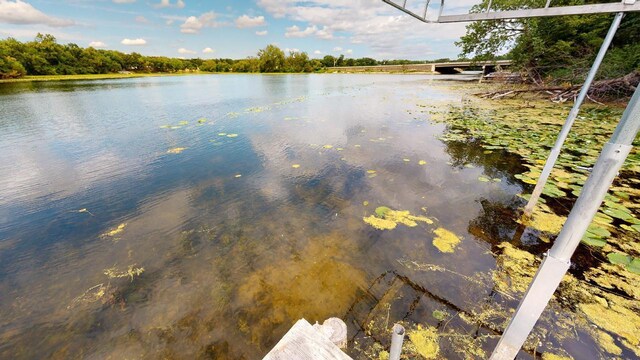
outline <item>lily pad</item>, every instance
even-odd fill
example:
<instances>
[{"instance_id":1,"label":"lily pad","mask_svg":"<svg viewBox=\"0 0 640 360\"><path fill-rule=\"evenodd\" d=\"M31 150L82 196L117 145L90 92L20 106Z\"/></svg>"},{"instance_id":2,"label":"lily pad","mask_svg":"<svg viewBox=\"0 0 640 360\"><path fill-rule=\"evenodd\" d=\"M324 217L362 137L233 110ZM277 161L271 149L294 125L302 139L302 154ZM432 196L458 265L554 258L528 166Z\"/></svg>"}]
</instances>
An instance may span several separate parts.
<instances>
[{"instance_id":1,"label":"lily pad","mask_svg":"<svg viewBox=\"0 0 640 360\"><path fill-rule=\"evenodd\" d=\"M436 319L440 321L441 321L445 320L448 316L449 315L447 312L439 310L435 310L432 312L432 316Z\"/></svg>"},{"instance_id":2,"label":"lily pad","mask_svg":"<svg viewBox=\"0 0 640 360\"><path fill-rule=\"evenodd\" d=\"M618 253L610 253L606 255L610 263L615 264L623 265L625 266L630 265L633 259L632 257L624 254Z\"/></svg>"}]
</instances>

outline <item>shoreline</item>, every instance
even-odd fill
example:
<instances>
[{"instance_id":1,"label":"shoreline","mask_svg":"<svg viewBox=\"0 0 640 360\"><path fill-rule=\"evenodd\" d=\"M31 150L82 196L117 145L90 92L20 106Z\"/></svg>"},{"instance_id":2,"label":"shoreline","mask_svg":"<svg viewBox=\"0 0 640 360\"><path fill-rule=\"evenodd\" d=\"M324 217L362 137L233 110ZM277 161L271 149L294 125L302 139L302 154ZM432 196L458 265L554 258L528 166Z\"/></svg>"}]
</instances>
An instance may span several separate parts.
<instances>
[{"instance_id":1,"label":"shoreline","mask_svg":"<svg viewBox=\"0 0 640 360\"><path fill-rule=\"evenodd\" d=\"M59 81L95 80L120 79L132 78L147 77L181 76L198 75L209 74L213 74L215 73L203 72L193 72L191 73L140 73L122 74L118 73L108 74L88 74L66 75L28 75L22 78L10 79L0 79L0 84L13 83L40 82Z\"/></svg>"}]
</instances>

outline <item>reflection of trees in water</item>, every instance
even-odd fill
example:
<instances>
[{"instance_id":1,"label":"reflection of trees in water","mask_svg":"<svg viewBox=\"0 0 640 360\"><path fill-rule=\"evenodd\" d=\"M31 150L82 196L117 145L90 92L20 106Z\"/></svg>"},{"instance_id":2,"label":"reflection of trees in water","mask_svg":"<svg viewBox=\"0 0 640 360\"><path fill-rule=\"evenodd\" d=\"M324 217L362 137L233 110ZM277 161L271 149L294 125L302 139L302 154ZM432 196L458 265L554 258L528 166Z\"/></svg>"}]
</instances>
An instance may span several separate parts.
<instances>
[{"instance_id":1,"label":"reflection of trees in water","mask_svg":"<svg viewBox=\"0 0 640 360\"><path fill-rule=\"evenodd\" d=\"M468 141L445 141L446 146L445 151L451 158L452 165L456 167L461 168L468 164L471 164L477 167L483 167L484 173L492 178L500 178L507 179L510 184L522 184L513 176L528 170L524 165L521 157L503 150L487 150L479 139L473 139ZM491 153L484 153L487 151L491 151Z\"/></svg>"}]
</instances>

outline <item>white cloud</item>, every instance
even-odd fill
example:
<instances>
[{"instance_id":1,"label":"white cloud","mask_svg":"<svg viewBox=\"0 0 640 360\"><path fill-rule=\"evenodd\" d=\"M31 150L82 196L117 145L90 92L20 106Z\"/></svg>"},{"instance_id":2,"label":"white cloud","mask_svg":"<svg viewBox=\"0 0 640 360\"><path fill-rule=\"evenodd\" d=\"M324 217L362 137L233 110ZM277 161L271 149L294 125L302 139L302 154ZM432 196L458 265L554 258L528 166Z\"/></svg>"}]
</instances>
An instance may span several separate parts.
<instances>
[{"instance_id":1,"label":"white cloud","mask_svg":"<svg viewBox=\"0 0 640 360\"><path fill-rule=\"evenodd\" d=\"M235 24L237 28L244 28L257 27L266 25L265 19L264 16L261 16L251 17L245 14L239 17L235 20Z\"/></svg>"},{"instance_id":2,"label":"white cloud","mask_svg":"<svg viewBox=\"0 0 640 360\"><path fill-rule=\"evenodd\" d=\"M319 55L323 54L322 51L318 50L315 50L314 53L315 55Z\"/></svg>"},{"instance_id":3,"label":"white cloud","mask_svg":"<svg viewBox=\"0 0 640 360\"><path fill-rule=\"evenodd\" d=\"M339 52L343 50L343 48L339 47L335 47L331 50L334 52Z\"/></svg>"},{"instance_id":4,"label":"white cloud","mask_svg":"<svg viewBox=\"0 0 640 360\"><path fill-rule=\"evenodd\" d=\"M58 18L50 16L38 10L28 3L20 0L13 1L7 0L0 0L0 23L19 24L39 24L54 27L61 27L70 26L76 24L71 20Z\"/></svg>"},{"instance_id":5,"label":"white cloud","mask_svg":"<svg viewBox=\"0 0 640 360\"><path fill-rule=\"evenodd\" d=\"M439 50L446 48L450 51L454 50L453 42L465 33L465 23L425 25L378 0L257 0L257 5L274 17L307 24L305 29L298 28L297 31L288 31L289 37L322 36L329 39L339 34L352 44L365 44L372 56L382 58L411 58L422 59L434 53L430 46L437 46ZM464 13L469 6L479 2L479 0L461 0L455 5L463 10L449 8L456 13ZM449 52L447 56L453 55Z\"/></svg>"},{"instance_id":6,"label":"white cloud","mask_svg":"<svg viewBox=\"0 0 640 360\"><path fill-rule=\"evenodd\" d=\"M210 27L213 28L225 25L224 23L218 22L217 23L216 19L218 15L212 11L203 14L198 17L192 16L188 17L185 21L181 26L181 32L187 34L196 34L200 32L200 30L206 27Z\"/></svg>"},{"instance_id":7,"label":"white cloud","mask_svg":"<svg viewBox=\"0 0 640 360\"><path fill-rule=\"evenodd\" d=\"M262 30L264 31L256 31L255 34L259 36L265 36L269 33L268 32L267 30Z\"/></svg>"},{"instance_id":8,"label":"white cloud","mask_svg":"<svg viewBox=\"0 0 640 360\"><path fill-rule=\"evenodd\" d=\"M167 8L171 7L181 9L185 7L185 4L183 0L177 0L175 4L171 4L171 0L161 0L160 3L157 3L152 6L155 8Z\"/></svg>"},{"instance_id":9,"label":"white cloud","mask_svg":"<svg viewBox=\"0 0 640 360\"><path fill-rule=\"evenodd\" d=\"M191 50L189 50L185 48L180 48L176 51L181 54L195 54L198 52Z\"/></svg>"},{"instance_id":10,"label":"white cloud","mask_svg":"<svg viewBox=\"0 0 640 360\"><path fill-rule=\"evenodd\" d=\"M104 42L100 41L93 41L88 44L89 47L98 48L103 48L107 46Z\"/></svg>"},{"instance_id":11,"label":"white cloud","mask_svg":"<svg viewBox=\"0 0 640 360\"><path fill-rule=\"evenodd\" d=\"M112 0L113 3L120 4L124 4L133 3L137 0Z\"/></svg>"},{"instance_id":12,"label":"white cloud","mask_svg":"<svg viewBox=\"0 0 640 360\"><path fill-rule=\"evenodd\" d=\"M214 53L215 51L215 50L209 47L208 47L204 49L203 48L202 53Z\"/></svg>"},{"instance_id":13,"label":"white cloud","mask_svg":"<svg viewBox=\"0 0 640 360\"><path fill-rule=\"evenodd\" d=\"M302 38L310 36L314 36L318 38L328 40L333 38L333 35L330 29L326 26L320 29L316 25L310 26L302 30L298 26L294 25L286 28L285 37L290 38Z\"/></svg>"},{"instance_id":14,"label":"white cloud","mask_svg":"<svg viewBox=\"0 0 640 360\"><path fill-rule=\"evenodd\" d=\"M346 54L352 54L353 52L353 50L352 49L348 49L344 52L346 52Z\"/></svg>"},{"instance_id":15,"label":"white cloud","mask_svg":"<svg viewBox=\"0 0 640 360\"><path fill-rule=\"evenodd\" d=\"M137 16L135 19L136 22L145 24L149 22L150 21L143 16Z\"/></svg>"},{"instance_id":16,"label":"white cloud","mask_svg":"<svg viewBox=\"0 0 640 360\"><path fill-rule=\"evenodd\" d=\"M136 46L145 45L147 44L146 40L142 39L143 38L131 39L126 38L121 41L121 44L126 45Z\"/></svg>"}]
</instances>

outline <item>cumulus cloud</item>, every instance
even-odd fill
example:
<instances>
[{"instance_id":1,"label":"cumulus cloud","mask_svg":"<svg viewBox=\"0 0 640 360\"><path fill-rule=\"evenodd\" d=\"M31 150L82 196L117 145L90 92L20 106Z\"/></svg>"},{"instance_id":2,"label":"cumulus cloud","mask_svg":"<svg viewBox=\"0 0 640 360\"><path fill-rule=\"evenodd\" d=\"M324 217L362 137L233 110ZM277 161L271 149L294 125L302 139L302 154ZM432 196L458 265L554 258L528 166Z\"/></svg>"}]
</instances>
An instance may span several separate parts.
<instances>
[{"instance_id":1,"label":"cumulus cloud","mask_svg":"<svg viewBox=\"0 0 640 360\"><path fill-rule=\"evenodd\" d=\"M72 20L58 18L50 16L38 10L28 3L20 0L13 1L7 0L0 0L0 23L19 24L34 24L45 25L53 27L62 27L74 25Z\"/></svg>"},{"instance_id":2,"label":"cumulus cloud","mask_svg":"<svg viewBox=\"0 0 640 360\"><path fill-rule=\"evenodd\" d=\"M346 54L352 54L353 52L353 50L352 49L348 49L344 52L346 52Z\"/></svg>"},{"instance_id":3,"label":"cumulus cloud","mask_svg":"<svg viewBox=\"0 0 640 360\"><path fill-rule=\"evenodd\" d=\"M343 48L341 47L335 47L331 50L334 52L339 52L343 50Z\"/></svg>"},{"instance_id":4,"label":"cumulus cloud","mask_svg":"<svg viewBox=\"0 0 640 360\"><path fill-rule=\"evenodd\" d=\"M143 38L131 39L126 38L121 41L121 44L125 45L136 46L145 45L147 44L146 40L142 39Z\"/></svg>"},{"instance_id":5,"label":"cumulus cloud","mask_svg":"<svg viewBox=\"0 0 640 360\"><path fill-rule=\"evenodd\" d=\"M137 16L135 19L136 22L145 24L149 22L150 21L143 16Z\"/></svg>"},{"instance_id":6,"label":"cumulus cloud","mask_svg":"<svg viewBox=\"0 0 640 360\"><path fill-rule=\"evenodd\" d=\"M319 55L323 54L322 51L318 50L315 50L314 53L315 55Z\"/></svg>"},{"instance_id":7,"label":"cumulus cloud","mask_svg":"<svg viewBox=\"0 0 640 360\"><path fill-rule=\"evenodd\" d=\"M239 17L235 20L235 24L237 28L246 28L257 27L266 25L265 19L264 16L261 16L251 17L245 14Z\"/></svg>"},{"instance_id":8,"label":"cumulus cloud","mask_svg":"<svg viewBox=\"0 0 640 360\"><path fill-rule=\"evenodd\" d=\"M107 46L104 42L100 41L93 41L88 44L89 47L98 48L103 48Z\"/></svg>"},{"instance_id":9,"label":"cumulus cloud","mask_svg":"<svg viewBox=\"0 0 640 360\"><path fill-rule=\"evenodd\" d=\"M302 30L298 26L294 25L286 28L285 37L290 38L302 38L312 36L322 39L328 40L333 38L333 35L330 29L326 26L320 29L316 25L310 26Z\"/></svg>"},{"instance_id":10,"label":"cumulus cloud","mask_svg":"<svg viewBox=\"0 0 640 360\"><path fill-rule=\"evenodd\" d=\"M439 48L447 47L453 49L453 42L465 33L465 23L424 25L382 2L373 0L308 0L304 1L288 0L257 0L257 5L274 17L308 24L305 28L287 29L290 37L321 36L313 31L323 31L323 36L330 39L338 34L352 44L366 44L374 57L397 57L422 59L433 53L430 44ZM462 13L480 0L460 0L456 5L458 9L447 9L458 13Z\"/></svg>"},{"instance_id":11,"label":"cumulus cloud","mask_svg":"<svg viewBox=\"0 0 640 360\"><path fill-rule=\"evenodd\" d=\"M189 50L185 48L180 48L176 51L181 54L195 54L198 52L191 50Z\"/></svg>"},{"instance_id":12,"label":"cumulus cloud","mask_svg":"<svg viewBox=\"0 0 640 360\"><path fill-rule=\"evenodd\" d=\"M284 51L286 53L298 53L301 51L297 48L285 48Z\"/></svg>"},{"instance_id":13,"label":"cumulus cloud","mask_svg":"<svg viewBox=\"0 0 640 360\"><path fill-rule=\"evenodd\" d=\"M187 34L196 34L200 32L203 28L208 27L213 28L218 27L224 25L223 23L216 21L218 15L212 11L203 14L198 17L193 16L189 16L181 26L181 32Z\"/></svg>"},{"instance_id":14,"label":"cumulus cloud","mask_svg":"<svg viewBox=\"0 0 640 360\"><path fill-rule=\"evenodd\" d=\"M112 0L113 3L120 4L124 4L133 3L137 0Z\"/></svg>"},{"instance_id":15,"label":"cumulus cloud","mask_svg":"<svg viewBox=\"0 0 640 360\"><path fill-rule=\"evenodd\" d=\"M157 3L152 6L155 8L172 8L170 7L181 9L185 7L185 4L183 0L177 0L176 3L171 3L171 0L161 0L160 3Z\"/></svg>"},{"instance_id":16,"label":"cumulus cloud","mask_svg":"<svg viewBox=\"0 0 640 360\"><path fill-rule=\"evenodd\" d=\"M206 53L214 53L215 51L215 50L209 47L208 47L204 49L203 48L202 53L208 54Z\"/></svg>"},{"instance_id":17,"label":"cumulus cloud","mask_svg":"<svg viewBox=\"0 0 640 360\"><path fill-rule=\"evenodd\" d=\"M265 36L269 33L268 32L267 30L262 30L264 31L256 31L255 34L259 36Z\"/></svg>"}]
</instances>

